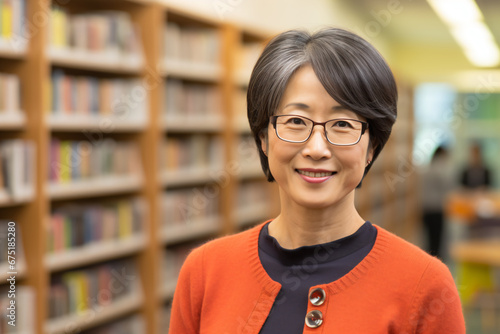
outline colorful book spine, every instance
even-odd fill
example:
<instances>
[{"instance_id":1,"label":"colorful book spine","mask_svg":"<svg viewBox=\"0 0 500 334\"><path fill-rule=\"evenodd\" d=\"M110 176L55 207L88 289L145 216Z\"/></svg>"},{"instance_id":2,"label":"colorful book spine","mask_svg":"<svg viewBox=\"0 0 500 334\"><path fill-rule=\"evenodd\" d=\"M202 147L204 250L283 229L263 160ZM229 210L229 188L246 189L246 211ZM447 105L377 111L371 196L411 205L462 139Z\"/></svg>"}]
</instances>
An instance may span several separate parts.
<instances>
[{"instance_id":1,"label":"colorful book spine","mask_svg":"<svg viewBox=\"0 0 500 334\"><path fill-rule=\"evenodd\" d=\"M173 171L188 169L194 169L198 170L209 169L215 169L220 168L224 157L223 144L220 138L201 135L181 136L170 136L163 142L160 162L162 170Z\"/></svg>"},{"instance_id":2,"label":"colorful book spine","mask_svg":"<svg viewBox=\"0 0 500 334\"><path fill-rule=\"evenodd\" d=\"M211 85L190 83L175 79L167 79L165 86L165 112L167 117L189 117L212 116L216 117L222 115L221 98L221 93L218 87Z\"/></svg>"},{"instance_id":3,"label":"colorful book spine","mask_svg":"<svg viewBox=\"0 0 500 334\"><path fill-rule=\"evenodd\" d=\"M187 61L197 63L218 64L220 61L220 49L221 41L219 33L216 29L208 28L201 28L183 25L178 24L174 22L169 22L164 29L164 39L163 43L164 57L167 59L171 59Z\"/></svg>"},{"instance_id":4,"label":"colorful book spine","mask_svg":"<svg viewBox=\"0 0 500 334\"><path fill-rule=\"evenodd\" d=\"M95 77L66 75L62 70L54 70L52 73L51 84L51 92L48 103L50 112L56 115L114 116L124 120L145 117L147 113L147 98L133 100L133 104L127 105L126 101L130 100L130 97L134 96L134 89L141 87L141 83L139 79L99 79Z\"/></svg>"},{"instance_id":5,"label":"colorful book spine","mask_svg":"<svg viewBox=\"0 0 500 334\"><path fill-rule=\"evenodd\" d=\"M58 208L52 212L50 220L47 227L47 253L58 253L88 245L94 245L108 241L125 240L135 235L142 233L145 216L145 204L143 200L139 198L135 198L128 200L115 201L99 204L70 205Z\"/></svg>"},{"instance_id":6,"label":"colorful book spine","mask_svg":"<svg viewBox=\"0 0 500 334\"><path fill-rule=\"evenodd\" d=\"M136 267L133 261L129 259L119 260L71 271L56 274L52 276L48 296L48 317L52 319L69 315L76 315L87 311L98 310L115 303L119 303L121 298L131 295L139 293L140 281Z\"/></svg>"},{"instance_id":7,"label":"colorful book spine","mask_svg":"<svg viewBox=\"0 0 500 334\"><path fill-rule=\"evenodd\" d=\"M103 11L72 15L60 6L53 5L51 9L50 22L50 45L55 48L71 49L78 51L119 55L120 54L141 55L139 35L133 24L129 14L121 11Z\"/></svg>"},{"instance_id":8,"label":"colorful book spine","mask_svg":"<svg viewBox=\"0 0 500 334\"><path fill-rule=\"evenodd\" d=\"M84 180L114 176L129 176L140 175L140 157L137 143L131 142L117 142L112 139L102 139L98 142L82 141L69 141L56 139L52 139L50 144L49 171L49 180L54 183L68 183L79 180Z\"/></svg>"}]
</instances>

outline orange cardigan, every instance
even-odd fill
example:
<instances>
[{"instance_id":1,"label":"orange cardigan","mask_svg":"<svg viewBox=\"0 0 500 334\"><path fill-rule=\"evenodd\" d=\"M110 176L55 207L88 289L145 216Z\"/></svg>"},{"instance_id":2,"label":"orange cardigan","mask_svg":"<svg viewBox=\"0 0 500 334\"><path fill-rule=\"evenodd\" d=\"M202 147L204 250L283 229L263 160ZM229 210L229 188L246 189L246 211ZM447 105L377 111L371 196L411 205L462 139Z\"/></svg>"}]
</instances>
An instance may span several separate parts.
<instances>
[{"instance_id":1,"label":"orange cardigan","mask_svg":"<svg viewBox=\"0 0 500 334\"><path fill-rule=\"evenodd\" d=\"M375 243L369 254L350 272L336 281L311 288L321 287L326 293L326 300L321 306L314 306L307 299L308 311L319 310L323 315L323 323L317 328L310 328L304 325L303 333L371 333L415 334L420 333L458 334L465 333L465 325L458 293L448 268L436 258L382 228L375 225L378 231ZM181 271L173 301L169 334L258 334L272 307L281 285L272 280L261 265L258 254L258 239L262 224L244 232L212 241L192 251L185 262ZM314 258L310 259L313 268Z\"/></svg>"}]
</instances>

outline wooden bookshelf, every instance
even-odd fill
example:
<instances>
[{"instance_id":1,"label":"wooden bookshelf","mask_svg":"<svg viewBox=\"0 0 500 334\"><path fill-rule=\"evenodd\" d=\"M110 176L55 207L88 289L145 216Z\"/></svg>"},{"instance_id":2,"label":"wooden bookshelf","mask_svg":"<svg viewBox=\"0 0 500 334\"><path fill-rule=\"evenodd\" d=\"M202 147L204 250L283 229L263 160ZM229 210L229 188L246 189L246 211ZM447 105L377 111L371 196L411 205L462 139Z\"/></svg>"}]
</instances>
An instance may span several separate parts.
<instances>
[{"instance_id":1,"label":"wooden bookshelf","mask_svg":"<svg viewBox=\"0 0 500 334\"><path fill-rule=\"evenodd\" d=\"M0 131L3 130L22 130L26 123L26 119L25 114L19 111L13 111L11 112L6 112L0 113Z\"/></svg>"},{"instance_id":2,"label":"wooden bookshelf","mask_svg":"<svg viewBox=\"0 0 500 334\"><path fill-rule=\"evenodd\" d=\"M164 244L168 244L179 243L185 241L192 240L212 235L219 234L221 217L219 216L215 216L185 223L181 222L176 224L175 222L170 226L165 227L161 232L161 239Z\"/></svg>"},{"instance_id":3,"label":"wooden bookshelf","mask_svg":"<svg viewBox=\"0 0 500 334\"><path fill-rule=\"evenodd\" d=\"M115 176L99 177L87 180L79 180L68 183L61 183L47 184L47 193L51 200L69 199L73 199L98 196L106 196L128 192L138 191L143 185L143 181L141 175L126 175L124 176Z\"/></svg>"},{"instance_id":4,"label":"wooden bookshelf","mask_svg":"<svg viewBox=\"0 0 500 334\"><path fill-rule=\"evenodd\" d=\"M68 250L58 253L54 253L46 255L45 260L45 265L49 271L60 271L87 265L93 263L130 255L137 253L145 248L147 241L146 236L142 234L137 234L129 238L100 242L91 243L84 246Z\"/></svg>"},{"instance_id":5,"label":"wooden bookshelf","mask_svg":"<svg viewBox=\"0 0 500 334\"><path fill-rule=\"evenodd\" d=\"M0 37L0 73L17 74L21 83L21 110L0 111L0 133L3 139L20 139L34 143L36 174L33 194L13 200L6 191L0 191L0 218L8 218L18 224L23 242L25 262L18 262L17 273L18 282L30 287L34 293L33 334L72 333L77 330L89 330L124 316L139 315L144 321L146 334L157 334L160 312L172 297L176 281L161 282L159 265L164 248L187 245L220 235L239 231L241 223L251 224L271 217L273 211L268 204L258 204L246 213L235 208L235 199L240 183L246 180L263 180L259 166L249 166L237 160L239 137L250 134L244 118L238 117L233 98L234 89L244 90L252 68L239 69L236 65L241 45L252 42L262 43L271 35L249 27L242 28L152 0L76 0L68 2L51 0L25 0L27 21L31 26L30 35L15 42ZM48 253L47 223L54 211L63 204L100 203L114 198L127 199L137 196L144 199L147 209L143 231L129 238L95 243L57 253ZM48 308L49 292L52 276L85 266L103 263L122 258L131 258L137 266L139 291L105 307L50 320ZM63 141L98 141L102 137L135 143L139 147L140 173L126 176L107 176L73 179L69 182L52 183L49 178L51 171L51 143L54 138ZM69 16L106 11L127 13L139 36L140 52L136 54L121 54L91 51L52 44L50 13L56 2ZM143 103L145 113L131 117L115 117L109 111L90 113L76 109L66 113L53 109L53 73L60 70L69 76L103 79L136 79L139 83L128 97L132 103ZM200 136L222 143L219 164L200 168L183 168L173 171L164 171L159 165L162 142L173 136ZM165 191L217 188L219 205L216 214L200 220L168 225L163 224L161 198ZM166 25L171 22L190 29L199 29L203 35L207 30L218 39L216 61L200 61L164 56L164 33ZM217 89L220 95L220 104L215 112L195 113L186 117L184 109L165 114L165 85L168 80L178 80L186 84ZM40 13L47 13L47 22L39 24ZM4 277L6 270L2 265L0 269L0 278ZM238 173L233 170L234 164L239 164ZM235 128L236 118L240 125Z\"/></svg>"},{"instance_id":6,"label":"wooden bookshelf","mask_svg":"<svg viewBox=\"0 0 500 334\"><path fill-rule=\"evenodd\" d=\"M45 330L46 333L55 334L64 334L69 332L75 332L91 328L116 319L121 316L126 315L139 309L143 303L143 296L137 292L128 296L123 297L107 306L99 308L96 310L90 310L81 314L70 315L59 319L50 320L46 323Z\"/></svg>"}]
</instances>

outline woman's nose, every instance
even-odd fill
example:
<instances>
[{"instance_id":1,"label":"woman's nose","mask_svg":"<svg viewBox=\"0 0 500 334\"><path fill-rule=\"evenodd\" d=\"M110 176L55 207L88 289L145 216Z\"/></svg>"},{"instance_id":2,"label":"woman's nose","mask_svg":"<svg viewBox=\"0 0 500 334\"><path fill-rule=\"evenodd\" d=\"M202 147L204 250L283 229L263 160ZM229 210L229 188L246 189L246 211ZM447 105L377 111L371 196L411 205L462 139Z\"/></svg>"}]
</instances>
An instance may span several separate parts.
<instances>
[{"instance_id":1,"label":"woman's nose","mask_svg":"<svg viewBox=\"0 0 500 334\"><path fill-rule=\"evenodd\" d=\"M315 125L310 137L306 143L304 148L302 152L305 156L308 156L315 160L325 159L331 157L331 145L328 141L325 135L324 127L320 125Z\"/></svg>"}]
</instances>

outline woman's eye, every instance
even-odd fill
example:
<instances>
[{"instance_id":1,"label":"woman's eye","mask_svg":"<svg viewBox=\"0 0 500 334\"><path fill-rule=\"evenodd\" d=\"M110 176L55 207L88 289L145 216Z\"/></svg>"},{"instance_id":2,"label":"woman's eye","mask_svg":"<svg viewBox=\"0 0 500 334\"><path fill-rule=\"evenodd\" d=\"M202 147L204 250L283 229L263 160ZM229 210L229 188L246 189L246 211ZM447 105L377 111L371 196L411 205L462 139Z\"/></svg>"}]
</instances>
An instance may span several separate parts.
<instances>
[{"instance_id":1,"label":"woman's eye","mask_svg":"<svg viewBox=\"0 0 500 334\"><path fill-rule=\"evenodd\" d=\"M336 122L335 122L333 126L335 126L341 128L347 128L351 127L352 128L351 124L349 122L345 121L338 121Z\"/></svg>"},{"instance_id":2,"label":"woman's eye","mask_svg":"<svg viewBox=\"0 0 500 334\"><path fill-rule=\"evenodd\" d=\"M288 123L295 125L301 125L305 124L304 120L303 120L300 118L294 117L296 118L292 118L288 120Z\"/></svg>"}]
</instances>

